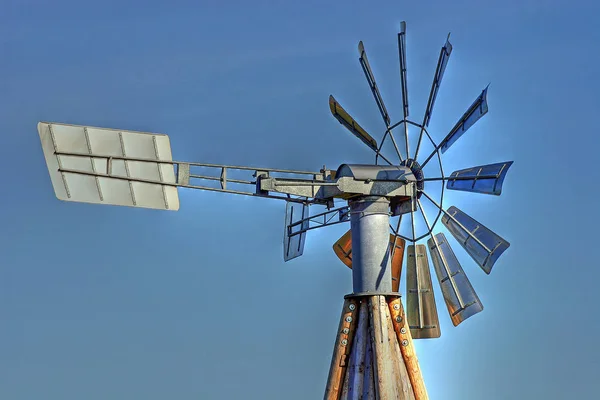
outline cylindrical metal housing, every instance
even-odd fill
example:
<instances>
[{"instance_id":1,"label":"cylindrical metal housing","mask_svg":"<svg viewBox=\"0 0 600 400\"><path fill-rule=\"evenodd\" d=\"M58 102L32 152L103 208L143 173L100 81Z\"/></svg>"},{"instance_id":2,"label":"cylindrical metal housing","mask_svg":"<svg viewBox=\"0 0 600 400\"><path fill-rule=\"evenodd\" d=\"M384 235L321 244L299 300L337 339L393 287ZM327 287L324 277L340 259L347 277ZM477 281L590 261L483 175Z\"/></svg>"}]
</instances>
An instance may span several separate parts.
<instances>
[{"instance_id":1,"label":"cylindrical metal housing","mask_svg":"<svg viewBox=\"0 0 600 400\"><path fill-rule=\"evenodd\" d=\"M353 289L354 293L381 292L392 292L392 280L389 246L390 237L389 224L390 213L389 208L389 201L386 197L372 196L366 196L349 202L351 219L352 243L352 261Z\"/></svg>"}]
</instances>

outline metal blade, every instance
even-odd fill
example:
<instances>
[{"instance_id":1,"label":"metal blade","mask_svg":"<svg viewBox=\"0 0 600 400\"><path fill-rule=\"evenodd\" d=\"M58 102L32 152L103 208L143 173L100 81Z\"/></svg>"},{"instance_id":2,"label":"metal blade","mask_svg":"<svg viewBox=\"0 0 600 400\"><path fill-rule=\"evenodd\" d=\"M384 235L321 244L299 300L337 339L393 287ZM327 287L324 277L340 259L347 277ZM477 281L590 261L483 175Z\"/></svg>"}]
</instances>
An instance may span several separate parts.
<instances>
[{"instance_id":1,"label":"metal blade","mask_svg":"<svg viewBox=\"0 0 600 400\"><path fill-rule=\"evenodd\" d=\"M441 334L429 267L425 245L420 244L416 245L409 245L407 250L407 314L408 322L413 339L428 338L438 338Z\"/></svg>"},{"instance_id":2,"label":"metal blade","mask_svg":"<svg viewBox=\"0 0 600 400\"><path fill-rule=\"evenodd\" d=\"M399 286L402 268L405 244L405 240L400 237L390 234L391 257L392 279L392 289L395 293L399 290ZM333 250L340 260L348 267L352 270L352 237L351 230L348 230L333 246Z\"/></svg>"},{"instance_id":3,"label":"metal blade","mask_svg":"<svg viewBox=\"0 0 600 400\"><path fill-rule=\"evenodd\" d=\"M359 59L360 63L373 95L383 119L388 128L390 124L390 119L377 85L365 51L364 45L361 40L358 45Z\"/></svg>"},{"instance_id":4,"label":"metal blade","mask_svg":"<svg viewBox=\"0 0 600 400\"><path fill-rule=\"evenodd\" d=\"M424 117L417 144L414 159L417 159L423 134L423 129L429 125L434 105L441 83L445 69L452 51L452 46L449 40L449 34L445 44L441 49L432 85Z\"/></svg>"},{"instance_id":5,"label":"metal blade","mask_svg":"<svg viewBox=\"0 0 600 400\"><path fill-rule=\"evenodd\" d=\"M490 274L492 267L500 256L510 245L510 243L471 217L452 205L442 218L442 222L450 232L468 253L487 274Z\"/></svg>"},{"instance_id":6,"label":"metal blade","mask_svg":"<svg viewBox=\"0 0 600 400\"><path fill-rule=\"evenodd\" d=\"M403 238L390 234L390 242L392 277L392 292L398 292L399 290L400 280L401 276L403 261L405 245L405 241Z\"/></svg>"},{"instance_id":7,"label":"metal blade","mask_svg":"<svg viewBox=\"0 0 600 400\"><path fill-rule=\"evenodd\" d=\"M488 107L486 97L488 88L486 87L474 102L456 124L450 132L440 144L439 147L443 154L453 144L473 125L484 115L488 112Z\"/></svg>"},{"instance_id":8,"label":"metal blade","mask_svg":"<svg viewBox=\"0 0 600 400\"><path fill-rule=\"evenodd\" d=\"M345 234L340 237L333 245L333 249L335 253L338 257L347 267L352 268L352 237L351 230L348 230Z\"/></svg>"},{"instance_id":9,"label":"metal blade","mask_svg":"<svg viewBox=\"0 0 600 400\"><path fill-rule=\"evenodd\" d=\"M406 22L402 20L400 27L400 33L398 33L398 46L399 52L400 74L402 95L403 105L403 114L405 120L409 115L408 95L407 80L407 74L406 51L406 44L405 40L406 34Z\"/></svg>"},{"instance_id":10,"label":"metal blade","mask_svg":"<svg viewBox=\"0 0 600 400\"><path fill-rule=\"evenodd\" d=\"M378 148L376 140L363 129L343 108L335 99L331 94L329 100L330 109L333 116L353 134L374 151L378 153Z\"/></svg>"},{"instance_id":11,"label":"metal blade","mask_svg":"<svg viewBox=\"0 0 600 400\"><path fill-rule=\"evenodd\" d=\"M423 126L427 127L430 121L434 105L440 86L446 66L452 51L452 46L448 39L449 39L449 34L445 44L441 49L430 93L425 113L423 122Z\"/></svg>"},{"instance_id":12,"label":"metal blade","mask_svg":"<svg viewBox=\"0 0 600 400\"><path fill-rule=\"evenodd\" d=\"M501 196L503 182L508 170L513 163L513 161L498 163L474 167L456 171L451 174L447 182L447 189L472 192Z\"/></svg>"},{"instance_id":13,"label":"metal blade","mask_svg":"<svg viewBox=\"0 0 600 400\"><path fill-rule=\"evenodd\" d=\"M309 213L307 205L288 202L286 205L285 226L284 235L284 261L288 261L302 255L306 236L306 230L309 226L309 221L307 218ZM302 223L298 225L292 225L294 222L302 220Z\"/></svg>"},{"instance_id":14,"label":"metal blade","mask_svg":"<svg viewBox=\"0 0 600 400\"><path fill-rule=\"evenodd\" d=\"M432 258L434 266L449 313L454 326L458 326L462 322L471 316L483 310L483 306L450 246L443 233L439 233L428 240L428 245Z\"/></svg>"}]
</instances>

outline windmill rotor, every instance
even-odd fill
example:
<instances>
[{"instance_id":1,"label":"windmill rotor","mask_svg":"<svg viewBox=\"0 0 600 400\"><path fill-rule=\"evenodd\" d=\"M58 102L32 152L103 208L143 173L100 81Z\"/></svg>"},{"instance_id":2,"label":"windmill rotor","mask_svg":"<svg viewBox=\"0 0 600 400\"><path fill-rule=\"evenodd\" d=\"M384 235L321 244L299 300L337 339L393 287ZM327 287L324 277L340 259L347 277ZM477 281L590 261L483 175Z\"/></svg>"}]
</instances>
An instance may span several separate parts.
<instances>
[{"instance_id":1,"label":"windmill rotor","mask_svg":"<svg viewBox=\"0 0 600 400\"><path fill-rule=\"evenodd\" d=\"M376 149L370 144L370 148L375 151L375 164L380 165L382 160L389 164L405 167L410 170L415 179L416 187L410 201L401 201L401 207L391 205L391 215L399 217L396 225L390 225L391 235L409 242L406 259L407 279L408 317L411 321L411 331L414 338L439 337L440 333L428 264L416 259L421 258L427 261L426 246L429 252L452 322L456 325L483 309L481 303L443 233L433 233L439 220L473 259L488 275L497 259L511 244L462 211L453 206L446 211L443 206L444 193L446 189L494 195L501 195L503 181L512 161L473 167L452 172L449 177L444 174L442 155L470 128L488 112L486 87L443 139L437 144L427 129L432 118L434 107L441 85L443 76L453 49L449 34L440 52L422 122L417 123L409 119L406 49L406 23L402 21L398 35L398 42L402 104L402 119L393 123L382 98L370 65L363 41L358 42L359 61L378 109L385 124L385 131ZM334 250L346 265L352 246L348 232L334 245ZM435 157L439 168L439 176L425 176L423 169ZM392 143L398 160L389 160L383 153L384 142L389 139ZM426 185L441 182L440 199L435 199L426 192ZM409 146L409 126L415 127L419 131L413 155ZM402 128L405 146L404 153L400 153L393 130ZM432 145L433 151L424 157L419 157L424 137ZM421 214L426 229L424 233L416 232L415 221L417 213ZM422 202L426 201L438 211L433 218L428 217ZM411 219L408 232L401 232L401 222L406 213ZM433 329L431 335L423 334L424 319L430 320L429 329ZM363 142L367 134L364 128L360 127ZM419 241L427 238L428 245L417 245ZM468 313L463 311L467 305L471 307ZM471 299L470 303L464 303L463 298ZM339 121L349 129L349 124ZM396 250L395 246L391 251L393 256ZM341 247L345 249L345 253L340 252ZM373 143L371 135L368 142ZM427 293L424 300L422 293Z\"/></svg>"}]
</instances>

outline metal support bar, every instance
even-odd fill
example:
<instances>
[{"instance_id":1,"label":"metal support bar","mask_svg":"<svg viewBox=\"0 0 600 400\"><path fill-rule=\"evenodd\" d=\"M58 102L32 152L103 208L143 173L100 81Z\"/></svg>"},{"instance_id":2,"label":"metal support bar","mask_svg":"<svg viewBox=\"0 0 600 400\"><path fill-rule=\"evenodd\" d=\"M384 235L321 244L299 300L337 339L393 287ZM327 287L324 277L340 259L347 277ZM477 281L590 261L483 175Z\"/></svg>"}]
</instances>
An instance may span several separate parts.
<instances>
[{"instance_id":1,"label":"metal support bar","mask_svg":"<svg viewBox=\"0 0 600 400\"><path fill-rule=\"evenodd\" d=\"M423 181L456 181L465 180L488 179L498 179L500 175L501 174L496 174L494 175L478 175L474 177L472 175L471 177L467 176L445 177L439 177L425 178L421 180Z\"/></svg>"},{"instance_id":2,"label":"metal support bar","mask_svg":"<svg viewBox=\"0 0 600 400\"><path fill-rule=\"evenodd\" d=\"M149 162L153 163L177 165L178 164L187 164L191 166L214 168L218 168L220 169L225 168L238 170L255 171L266 171L272 173L297 174L302 175L312 175L316 177L322 177L322 172L294 170L257 168L255 167L202 163L165 160L159 160L147 158L141 158L109 155L105 154L95 154L71 152L62 152L56 151L54 154L58 156L68 156L92 158L100 158L116 160L132 161Z\"/></svg>"},{"instance_id":3,"label":"metal support bar","mask_svg":"<svg viewBox=\"0 0 600 400\"><path fill-rule=\"evenodd\" d=\"M426 167L425 166L436 153L440 148L441 146L441 144L438 145L437 144L435 148L431 153L421 165L422 168Z\"/></svg>"},{"instance_id":4,"label":"metal support bar","mask_svg":"<svg viewBox=\"0 0 600 400\"><path fill-rule=\"evenodd\" d=\"M128 177L126 176L112 175L68 169L61 168L58 171L62 173L70 173L96 177L102 177L131 182L138 182L168 186L195 189L233 194L263 197L267 198L283 200L291 202L309 204L318 204L327 205L329 202L325 199L317 199L319 198L309 199L301 196L297 197L292 197L288 194L258 194L254 192L247 192L236 190L222 189L189 184L176 183L154 180ZM179 171L178 179L185 178L185 169Z\"/></svg>"},{"instance_id":5,"label":"metal support bar","mask_svg":"<svg viewBox=\"0 0 600 400\"><path fill-rule=\"evenodd\" d=\"M216 181L220 181L222 189L226 189L227 183L234 183L254 185L256 184L256 181L252 181L233 179L227 179L226 173L222 173L220 177L214 177L201 175L191 174L188 176L191 178L207 180ZM223 171L227 170L224 167Z\"/></svg>"},{"instance_id":6,"label":"metal support bar","mask_svg":"<svg viewBox=\"0 0 600 400\"><path fill-rule=\"evenodd\" d=\"M335 225L341 223L349 221L349 207L345 206L336 209L313 215L295 222L288 225L288 236L291 237L301 234L307 231L327 226ZM292 232L294 227L299 226L303 226L307 221L309 224L308 228L299 230ZM337 220L333 219L338 216ZM311 223L315 225L310 226Z\"/></svg>"}]
</instances>

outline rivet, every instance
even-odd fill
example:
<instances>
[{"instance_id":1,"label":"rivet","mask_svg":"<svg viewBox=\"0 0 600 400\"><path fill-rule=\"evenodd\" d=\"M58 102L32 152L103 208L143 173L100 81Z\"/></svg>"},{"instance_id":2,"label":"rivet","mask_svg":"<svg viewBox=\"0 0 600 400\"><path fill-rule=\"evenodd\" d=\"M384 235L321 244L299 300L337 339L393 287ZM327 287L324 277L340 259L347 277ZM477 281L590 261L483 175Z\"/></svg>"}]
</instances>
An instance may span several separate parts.
<instances>
[{"instance_id":1,"label":"rivet","mask_svg":"<svg viewBox=\"0 0 600 400\"><path fill-rule=\"evenodd\" d=\"M346 346L348 342L347 339L343 339L341 342L342 345L345 346Z\"/></svg>"},{"instance_id":2,"label":"rivet","mask_svg":"<svg viewBox=\"0 0 600 400\"><path fill-rule=\"evenodd\" d=\"M397 322L402 322L402 317L401 316L397 316L396 319Z\"/></svg>"},{"instance_id":3,"label":"rivet","mask_svg":"<svg viewBox=\"0 0 600 400\"><path fill-rule=\"evenodd\" d=\"M406 328L402 327L400 330L400 331L402 334L406 334Z\"/></svg>"},{"instance_id":4,"label":"rivet","mask_svg":"<svg viewBox=\"0 0 600 400\"><path fill-rule=\"evenodd\" d=\"M348 334L349 333L349 329L348 328L344 328L342 332L345 334Z\"/></svg>"},{"instance_id":5,"label":"rivet","mask_svg":"<svg viewBox=\"0 0 600 400\"><path fill-rule=\"evenodd\" d=\"M393 308L396 310L399 310L400 308L399 304L394 304Z\"/></svg>"},{"instance_id":6,"label":"rivet","mask_svg":"<svg viewBox=\"0 0 600 400\"><path fill-rule=\"evenodd\" d=\"M346 318L346 322L350 323L351 321L352 323L352 318L353 317L349 316Z\"/></svg>"},{"instance_id":7,"label":"rivet","mask_svg":"<svg viewBox=\"0 0 600 400\"><path fill-rule=\"evenodd\" d=\"M354 304L351 304L350 303L349 308L351 311L355 310L355 308L356 308Z\"/></svg>"},{"instance_id":8,"label":"rivet","mask_svg":"<svg viewBox=\"0 0 600 400\"><path fill-rule=\"evenodd\" d=\"M402 346L407 346L408 344L408 340L404 339L406 340L402 340Z\"/></svg>"}]
</instances>

